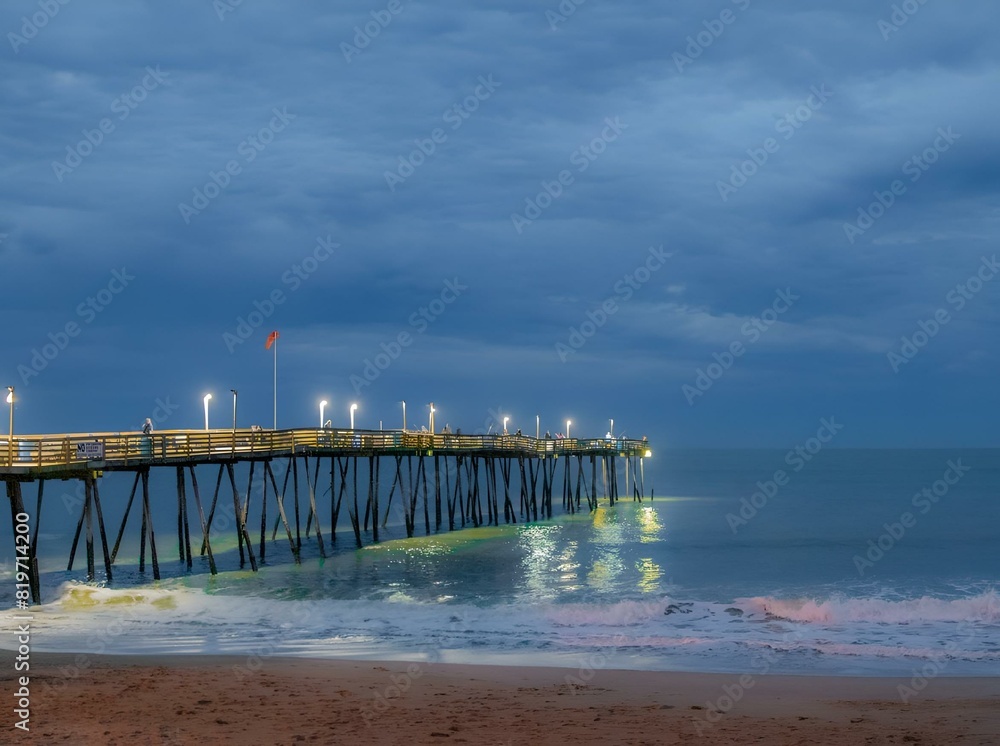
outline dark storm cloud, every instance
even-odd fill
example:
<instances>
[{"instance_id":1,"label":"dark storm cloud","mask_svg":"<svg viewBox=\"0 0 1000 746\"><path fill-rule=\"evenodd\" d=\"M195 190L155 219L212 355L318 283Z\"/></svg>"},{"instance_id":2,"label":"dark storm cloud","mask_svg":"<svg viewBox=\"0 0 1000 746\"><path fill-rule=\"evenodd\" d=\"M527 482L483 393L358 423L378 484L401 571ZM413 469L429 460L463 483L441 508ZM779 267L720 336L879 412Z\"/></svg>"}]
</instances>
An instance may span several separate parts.
<instances>
[{"instance_id":1,"label":"dark storm cloud","mask_svg":"<svg viewBox=\"0 0 1000 746\"><path fill-rule=\"evenodd\" d=\"M967 407L968 398L994 401L987 375L995 365L996 287L989 282L959 310L945 298L996 250L998 48L990 32L997 13L990 3L897 2L913 11L893 20L893 3L766 4L755 0L671 4L586 2L511 3L462 8L433 3L269 4L66 2L22 45L23 22L53 4L12 2L0 14L4 76L0 77L0 258L4 265L4 376L23 389L20 422L34 430L118 428L137 421L158 395L190 404L175 426L197 425L201 391L240 386L251 419L267 420L271 361L262 344L271 327L282 330L283 394L289 424L312 418L313 399L361 397L369 426L410 395L452 407L450 422L477 421L499 401L557 420L570 414L602 433L604 411L673 443L761 443L754 431L783 446L819 413L861 421L849 437L862 444L914 442L903 423L916 403L936 402L920 442L991 442L982 407ZM800 296L693 405L681 389L743 334L785 288ZM955 317L897 374L885 354L941 306ZM349 378L403 331L415 336L397 360L357 395ZM25 384L22 366L67 322L82 323L80 335ZM77 312L123 266L137 278L90 322ZM454 279L470 288L422 331L411 320ZM627 296L617 288L660 245L673 256ZM897 179L906 187L868 228L864 217ZM300 269L326 237L340 245L313 272ZM262 322L235 347L224 340L256 310ZM589 323L594 333L564 356L558 348ZM924 163L942 129L958 135ZM616 310L598 323L600 307L611 298ZM276 291L283 301L261 313Z\"/></svg>"}]
</instances>

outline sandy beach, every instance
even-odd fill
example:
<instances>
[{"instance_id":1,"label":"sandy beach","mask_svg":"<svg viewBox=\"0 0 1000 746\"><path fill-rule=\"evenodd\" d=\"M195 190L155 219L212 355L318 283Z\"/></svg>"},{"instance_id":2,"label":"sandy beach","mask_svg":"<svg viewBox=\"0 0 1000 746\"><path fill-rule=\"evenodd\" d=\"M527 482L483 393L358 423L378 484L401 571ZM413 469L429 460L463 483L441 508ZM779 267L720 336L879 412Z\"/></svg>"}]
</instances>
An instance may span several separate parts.
<instances>
[{"instance_id":1,"label":"sandy beach","mask_svg":"<svg viewBox=\"0 0 1000 746\"><path fill-rule=\"evenodd\" d=\"M131 657L33 653L31 663L29 734L15 728L11 706L6 709L3 743L74 744L444 744L676 744L694 742L717 744L1000 744L1000 678L932 678L904 704L899 687L912 685L907 679L806 677L598 670L591 674L572 669L243 657ZM8 704L16 698L13 653L4 652L4 689Z\"/></svg>"}]
</instances>

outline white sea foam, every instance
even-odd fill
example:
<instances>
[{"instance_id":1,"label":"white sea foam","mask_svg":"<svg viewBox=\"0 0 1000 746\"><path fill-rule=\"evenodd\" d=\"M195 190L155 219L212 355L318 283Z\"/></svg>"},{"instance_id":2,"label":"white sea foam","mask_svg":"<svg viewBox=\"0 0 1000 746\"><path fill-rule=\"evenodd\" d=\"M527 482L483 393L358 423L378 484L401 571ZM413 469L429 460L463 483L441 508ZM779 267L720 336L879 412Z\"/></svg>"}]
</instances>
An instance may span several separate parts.
<instances>
[{"instance_id":1,"label":"white sea foam","mask_svg":"<svg viewBox=\"0 0 1000 746\"><path fill-rule=\"evenodd\" d=\"M955 599L922 598L892 601L874 598L787 599L760 597L719 604L670 598L621 601L609 604L510 604L482 607L467 604L372 600L289 600L211 593L185 587L111 589L67 583L55 601L34 612L35 650L93 653L163 653L284 655L468 662L488 660L526 665L578 665L581 658L599 649L614 667L730 671L759 670L763 659L769 671L839 673L906 674L916 660L950 660L952 673L992 675L1000 674L1000 621L996 591Z\"/></svg>"},{"instance_id":2,"label":"white sea foam","mask_svg":"<svg viewBox=\"0 0 1000 746\"><path fill-rule=\"evenodd\" d=\"M1000 595L995 591L988 591L971 597L952 599L942 599L925 596L910 600L888 600L877 598L848 598L841 595L826 599L787 599L760 597L737 600L742 608L792 621L829 624L840 624L852 622L879 622L897 624L906 624L924 622L980 622L990 624L1000 624Z\"/></svg>"}]
</instances>

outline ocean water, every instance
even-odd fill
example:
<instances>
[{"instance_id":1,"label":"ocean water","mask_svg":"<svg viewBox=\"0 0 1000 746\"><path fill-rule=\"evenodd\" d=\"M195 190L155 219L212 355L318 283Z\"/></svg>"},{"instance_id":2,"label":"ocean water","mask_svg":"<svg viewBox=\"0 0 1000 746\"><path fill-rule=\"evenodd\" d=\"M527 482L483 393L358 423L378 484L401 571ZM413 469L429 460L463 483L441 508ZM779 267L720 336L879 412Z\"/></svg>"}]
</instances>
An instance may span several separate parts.
<instances>
[{"instance_id":1,"label":"ocean water","mask_svg":"<svg viewBox=\"0 0 1000 746\"><path fill-rule=\"evenodd\" d=\"M32 650L90 653L238 654L254 661L271 655L566 666L572 669L616 668L840 675L1000 675L1000 450L841 450L827 449L806 460L773 450L662 450L647 471L646 488L656 496L571 515L559 514L547 521L423 535L422 510L418 511L418 536L408 539L394 513L379 543L356 549L343 508L336 546L321 558L314 538L303 535L302 564L294 564L287 540L268 544L268 563L257 573L239 569L235 535L223 512L211 538L221 573L210 576L206 557L196 557L193 572L178 562L175 495L170 478L154 485L156 530L163 580L138 572L138 514L130 519L112 583L84 583L82 546L73 572L64 570L80 504L72 483L47 485L40 527L44 604L33 611ZM132 484L125 475L108 475L100 486L112 543ZM14 606L12 550L7 552L0 604ZM330 497L321 478L318 498L327 533ZM199 472L203 499L209 501L214 483ZM259 514L251 510L250 537L259 539ZM267 520L269 536L276 510L271 503ZM200 535L192 504L192 537ZM25 503L34 507L34 493L28 486ZM6 629L17 628L7 611Z\"/></svg>"}]
</instances>

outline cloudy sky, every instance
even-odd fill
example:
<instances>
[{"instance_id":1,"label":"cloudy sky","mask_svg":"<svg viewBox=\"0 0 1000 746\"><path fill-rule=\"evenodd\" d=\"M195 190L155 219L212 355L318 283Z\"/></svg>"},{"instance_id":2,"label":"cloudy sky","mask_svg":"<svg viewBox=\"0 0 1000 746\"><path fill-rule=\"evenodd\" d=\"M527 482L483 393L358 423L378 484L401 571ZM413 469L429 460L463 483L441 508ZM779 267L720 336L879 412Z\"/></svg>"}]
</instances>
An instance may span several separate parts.
<instances>
[{"instance_id":1,"label":"cloudy sky","mask_svg":"<svg viewBox=\"0 0 1000 746\"><path fill-rule=\"evenodd\" d=\"M336 426L347 426L349 402L359 402L358 427L398 427L403 398L411 425L425 421L429 401L438 408L437 423L475 432L500 411L526 432L561 429L571 417L574 435L603 435L612 416L618 433L649 436L656 446L794 446L816 432L824 416L844 425L837 446L997 446L997 273L1000 53L995 2L833 2L523 2L327 2L11 0L0 9L0 272L0 383L17 386L19 432L118 431L156 415L159 429L202 427L201 395L213 391L212 424L229 424L229 388L240 390L240 425L271 424L273 358L263 344L278 329L279 427L312 426L322 397Z\"/></svg>"}]
</instances>

